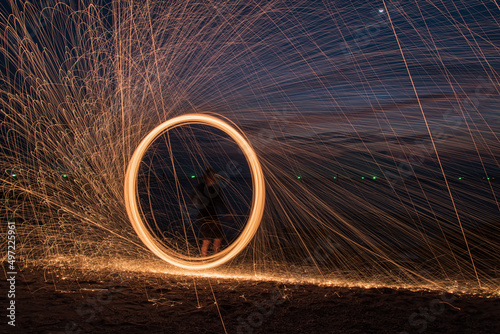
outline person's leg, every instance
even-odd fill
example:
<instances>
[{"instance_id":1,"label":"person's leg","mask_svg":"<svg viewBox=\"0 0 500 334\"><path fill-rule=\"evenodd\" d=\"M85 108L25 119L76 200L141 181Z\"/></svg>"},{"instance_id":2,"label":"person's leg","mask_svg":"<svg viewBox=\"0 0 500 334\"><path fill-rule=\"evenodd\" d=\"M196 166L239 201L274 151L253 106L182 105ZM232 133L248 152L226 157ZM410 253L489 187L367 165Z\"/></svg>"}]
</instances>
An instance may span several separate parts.
<instances>
[{"instance_id":1,"label":"person's leg","mask_svg":"<svg viewBox=\"0 0 500 334\"><path fill-rule=\"evenodd\" d=\"M201 253L202 257L206 257L208 252L208 249L210 244L210 240L203 240L202 246L201 249Z\"/></svg>"},{"instance_id":2,"label":"person's leg","mask_svg":"<svg viewBox=\"0 0 500 334\"><path fill-rule=\"evenodd\" d=\"M219 252L221 248L221 244L222 240L221 238L216 238L218 239L214 239L214 253L218 253Z\"/></svg>"}]
</instances>

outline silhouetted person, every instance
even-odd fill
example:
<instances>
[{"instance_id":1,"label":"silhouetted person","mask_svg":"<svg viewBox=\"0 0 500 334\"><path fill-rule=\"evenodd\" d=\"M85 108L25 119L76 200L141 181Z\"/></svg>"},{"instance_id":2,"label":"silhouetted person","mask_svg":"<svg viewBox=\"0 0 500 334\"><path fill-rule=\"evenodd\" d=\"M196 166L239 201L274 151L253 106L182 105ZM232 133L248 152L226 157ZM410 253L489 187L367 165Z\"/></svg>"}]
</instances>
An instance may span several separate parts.
<instances>
[{"instance_id":1,"label":"silhouetted person","mask_svg":"<svg viewBox=\"0 0 500 334\"><path fill-rule=\"evenodd\" d=\"M221 223L219 222L218 211L221 207L227 210L227 206L222 197L222 190L217 181L217 176L215 170L211 168L208 168L202 177L202 182L195 187L194 200L199 210L198 217L199 223L201 224L200 229L203 241L201 249L201 256L206 258L211 240L213 240L213 244L214 254L220 251L223 237L224 237Z\"/></svg>"}]
</instances>

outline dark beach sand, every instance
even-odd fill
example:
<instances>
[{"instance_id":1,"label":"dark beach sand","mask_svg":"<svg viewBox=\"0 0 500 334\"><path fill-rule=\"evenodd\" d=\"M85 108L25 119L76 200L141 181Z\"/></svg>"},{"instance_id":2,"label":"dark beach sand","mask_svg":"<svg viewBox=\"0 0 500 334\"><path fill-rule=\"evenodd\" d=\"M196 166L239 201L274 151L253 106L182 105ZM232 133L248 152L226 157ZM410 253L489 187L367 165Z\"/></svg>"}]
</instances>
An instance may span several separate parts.
<instances>
[{"instance_id":1,"label":"dark beach sand","mask_svg":"<svg viewBox=\"0 0 500 334\"><path fill-rule=\"evenodd\" d=\"M474 333L500 333L500 298L491 298L424 291L410 291L405 289L328 287L199 277L174 276L162 274L125 272L113 273L78 271L67 272L37 268L25 268L17 276L16 299L16 328L6 325L7 287L3 278L1 299L3 318L0 332L13 333L224 333L224 328L229 333Z\"/></svg>"}]
</instances>

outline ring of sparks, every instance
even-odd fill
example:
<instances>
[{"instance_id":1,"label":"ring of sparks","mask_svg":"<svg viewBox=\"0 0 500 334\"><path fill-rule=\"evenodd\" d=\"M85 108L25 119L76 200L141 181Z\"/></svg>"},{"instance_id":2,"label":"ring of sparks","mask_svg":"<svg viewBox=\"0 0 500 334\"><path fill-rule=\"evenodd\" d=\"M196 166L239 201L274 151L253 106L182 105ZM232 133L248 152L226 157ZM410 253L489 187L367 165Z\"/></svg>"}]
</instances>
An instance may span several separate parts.
<instances>
[{"instance_id":1,"label":"ring of sparks","mask_svg":"<svg viewBox=\"0 0 500 334\"><path fill-rule=\"evenodd\" d=\"M148 134L137 147L129 163L125 177L124 191L127 214L134 229L143 243L157 256L170 264L187 269L206 269L218 266L232 259L244 249L252 239L260 224L264 210L265 198L265 185L263 173L258 158L250 144L236 128L224 121L214 116L203 114L185 114L171 119L159 125ZM243 230L236 240L220 252L206 257L192 257L180 254L160 243L150 232L142 220L138 203L138 178L139 168L144 155L152 143L161 135L174 128L189 124L199 124L211 126L224 132L234 140L244 154L250 169L253 187L252 204L248 220Z\"/></svg>"}]
</instances>

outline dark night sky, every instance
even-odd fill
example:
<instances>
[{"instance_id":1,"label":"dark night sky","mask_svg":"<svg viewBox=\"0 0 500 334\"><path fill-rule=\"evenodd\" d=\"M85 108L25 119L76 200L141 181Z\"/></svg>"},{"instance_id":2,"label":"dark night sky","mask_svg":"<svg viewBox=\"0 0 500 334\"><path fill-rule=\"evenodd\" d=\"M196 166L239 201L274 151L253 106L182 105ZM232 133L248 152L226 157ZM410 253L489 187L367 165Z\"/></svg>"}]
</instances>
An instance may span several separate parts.
<instances>
[{"instance_id":1,"label":"dark night sky","mask_svg":"<svg viewBox=\"0 0 500 334\"><path fill-rule=\"evenodd\" d=\"M167 107L175 103L225 115L243 127L257 147L262 135L273 138L262 149L271 156L283 145L321 151L321 147L328 147L329 160L336 159L343 164L360 159L372 167L373 162L403 159L419 146L432 147L419 103L434 135L438 135L437 147L445 161L455 161L457 168L475 168L479 156L493 169L499 168L494 156L499 154L497 133L500 125L498 86L500 32L498 19L500 11L495 1L385 1L392 23L382 1L342 1L268 2L252 1L248 2L210 1L193 8L190 16L178 10L167 19L165 14L174 3L163 2L152 8L150 15L155 24L159 62L151 65L149 54L138 60L132 55L131 61L145 67L134 67L137 79L157 65L162 72L161 82ZM38 5L46 7L37 24L28 25L28 31L41 48L44 43L39 34L54 33L48 13L55 2L47 1ZM52 41L53 48L71 47L70 32L59 29ZM147 47L140 39L130 49ZM146 14L137 7L134 15L139 19ZM426 155L428 163L435 163L435 154ZM76 8L75 1L67 0L65 4ZM105 25L112 26L109 16ZM456 155L456 147L460 147L460 154ZM412 80L419 98L415 95Z\"/></svg>"}]
</instances>

